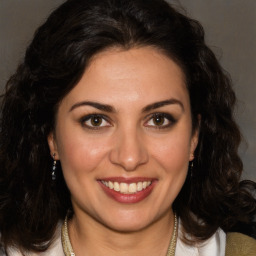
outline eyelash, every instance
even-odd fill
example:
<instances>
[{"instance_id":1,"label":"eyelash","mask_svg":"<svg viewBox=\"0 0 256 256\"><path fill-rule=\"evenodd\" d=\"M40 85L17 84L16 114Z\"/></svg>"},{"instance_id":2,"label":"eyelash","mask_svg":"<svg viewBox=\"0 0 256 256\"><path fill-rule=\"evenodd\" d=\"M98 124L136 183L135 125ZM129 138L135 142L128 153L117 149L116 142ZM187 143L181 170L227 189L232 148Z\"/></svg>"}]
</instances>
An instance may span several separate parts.
<instances>
[{"instance_id":1,"label":"eyelash","mask_svg":"<svg viewBox=\"0 0 256 256\"><path fill-rule=\"evenodd\" d=\"M145 121L145 126L147 127L151 127L155 129L166 129L170 127L174 124L175 124L177 120L171 115L166 113L154 113L144 119L147 119L146 123ZM82 126L88 129L95 130L103 129L103 128L112 126L111 122L110 124L110 119L104 115L100 114L90 114L86 116L85 116L80 119L80 122ZM149 125L150 121L154 123L153 119L155 118L164 118L163 123L164 125L160 124L159 126L155 124L151 125ZM100 123L99 126L93 125L91 125L93 124L89 125L85 123L89 121L92 122L92 118L95 118L100 119ZM102 126L102 122L104 124L105 121L108 124ZM168 124L164 124L167 120Z\"/></svg>"},{"instance_id":2,"label":"eyelash","mask_svg":"<svg viewBox=\"0 0 256 256\"><path fill-rule=\"evenodd\" d=\"M85 116L80 119L80 123L81 123L83 127L88 128L86 129L98 130L103 128L112 126L109 120L110 119L105 116L100 114L92 114ZM96 118L101 119L101 121L100 125L103 123L101 122L106 122L110 125L99 126L87 125L86 122L91 120L92 123L92 118Z\"/></svg>"},{"instance_id":3,"label":"eyelash","mask_svg":"<svg viewBox=\"0 0 256 256\"><path fill-rule=\"evenodd\" d=\"M149 123L151 120L153 123L153 118L164 118L164 122L163 120L164 124L166 121L166 119L168 123L164 125L159 125L159 126L155 124L156 125L145 125L148 127L152 127L156 129L165 129L169 128L176 123L177 120L171 115L166 113L155 113L151 115L150 114L148 121L145 123Z\"/></svg>"}]
</instances>

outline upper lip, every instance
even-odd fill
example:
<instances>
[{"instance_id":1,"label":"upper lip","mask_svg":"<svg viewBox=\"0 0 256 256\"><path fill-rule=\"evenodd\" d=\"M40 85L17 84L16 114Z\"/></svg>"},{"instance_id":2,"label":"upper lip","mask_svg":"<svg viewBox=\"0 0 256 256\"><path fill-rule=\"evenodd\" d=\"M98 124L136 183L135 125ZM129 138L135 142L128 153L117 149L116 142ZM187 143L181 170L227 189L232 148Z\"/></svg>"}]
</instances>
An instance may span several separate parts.
<instances>
[{"instance_id":1,"label":"upper lip","mask_svg":"<svg viewBox=\"0 0 256 256\"><path fill-rule=\"evenodd\" d=\"M154 178L146 177L107 177L105 178L101 178L97 180L102 181L108 181L122 183L126 183L128 184L141 182L146 181L151 181L151 182L158 179Z\"/></svg>"}]
</instances>

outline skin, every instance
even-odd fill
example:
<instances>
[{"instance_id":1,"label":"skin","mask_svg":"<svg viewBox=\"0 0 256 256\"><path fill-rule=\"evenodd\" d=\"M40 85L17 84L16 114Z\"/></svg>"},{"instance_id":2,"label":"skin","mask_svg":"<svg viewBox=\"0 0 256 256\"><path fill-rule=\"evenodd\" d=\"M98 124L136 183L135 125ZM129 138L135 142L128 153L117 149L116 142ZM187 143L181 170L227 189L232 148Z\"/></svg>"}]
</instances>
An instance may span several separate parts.
<instances>
[{"instance_id":1,"label":"skin","mask_svg":"<svg viewBox=\"0 0 256 256\"><path fill-rule=\"evenodd\" d=\"M55 131L49 135L48 140L51 154L56 153L55 159L60 160L65 180L70 191L74 214L73 218L69 223L69 232L73 248L77 255L166 255L167 250L173 227L173 212L171 206L181 189L186 177L189 161L193 160L193 153L198 143L198 132L192 130L190 103L183 72L177 64L158 50L150 47L141 47L128 50L116 49L109 49L94 56L80 81L61 102L58 109ZM152 178L155 182L151 193L144 199L136 203L121 203L108 196L103 190L98 181L110 177L139 177ZM111 112L106 108L102 110L83 102L95 102L111 106ZM92 114L103 116L99 126L95 126L94 120L87 117ZM156 113L161 113L157 118L151 115ZM154 104L165 101L160 107Z\"/></svg>"}]
</instances>

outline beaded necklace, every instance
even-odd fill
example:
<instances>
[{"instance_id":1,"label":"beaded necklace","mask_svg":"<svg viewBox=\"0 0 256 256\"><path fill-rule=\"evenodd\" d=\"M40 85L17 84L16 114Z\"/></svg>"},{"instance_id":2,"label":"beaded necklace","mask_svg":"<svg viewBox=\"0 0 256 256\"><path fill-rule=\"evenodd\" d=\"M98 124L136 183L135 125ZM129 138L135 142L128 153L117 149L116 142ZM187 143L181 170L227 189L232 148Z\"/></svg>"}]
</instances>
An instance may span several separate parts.
<instances>
[{"instance_id":1,"label":"beaded necklace","mask_svg":"<svg viewBox=\"0 0 256 256\"><path fill-rule=\"evenodd\" d=\"M65 256L75 256L70 240L68 232L67 221L67 215L62 226L61 235L62 245ZM174 227L172 237L169 244L168 250L166 256L175 256L175 252L177 239L178 231L178 223L176 214L174 214Z\"/></svg>"}]
</instances>

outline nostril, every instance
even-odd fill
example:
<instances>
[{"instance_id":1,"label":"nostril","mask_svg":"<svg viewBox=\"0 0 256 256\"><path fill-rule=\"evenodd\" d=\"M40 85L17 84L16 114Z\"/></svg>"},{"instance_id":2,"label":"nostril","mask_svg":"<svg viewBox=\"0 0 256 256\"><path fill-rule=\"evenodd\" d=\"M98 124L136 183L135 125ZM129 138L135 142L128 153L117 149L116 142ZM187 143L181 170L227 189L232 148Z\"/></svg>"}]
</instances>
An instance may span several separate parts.
<instances>
[{"instance_id":1,"label":"nostril","mask_svg":"<svg viewBox=\"0 0 256 256\"><path fill-rule=\"evenodd\" d=\"M133 142L130 140L126 142L128 143L121 143L112 149L109 156L110 160L113 164L120 165L124 170L128 171L132 171L136 169L139 166L146 163L148 160L148 154L146 148L142 144L137 141L139 140L133 141Z\"/></svg>"}]
</instances>

